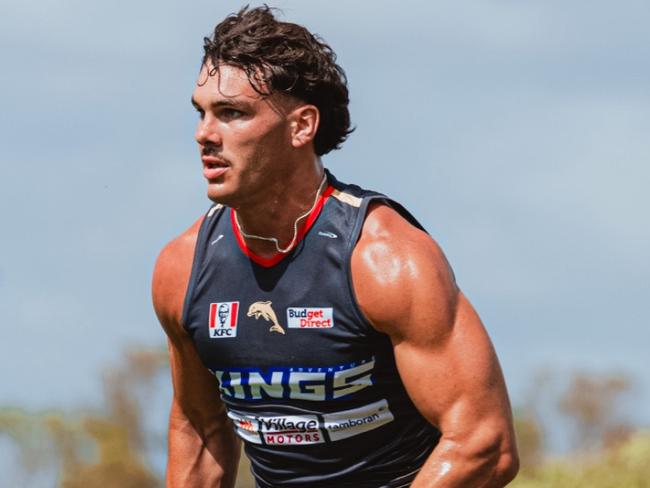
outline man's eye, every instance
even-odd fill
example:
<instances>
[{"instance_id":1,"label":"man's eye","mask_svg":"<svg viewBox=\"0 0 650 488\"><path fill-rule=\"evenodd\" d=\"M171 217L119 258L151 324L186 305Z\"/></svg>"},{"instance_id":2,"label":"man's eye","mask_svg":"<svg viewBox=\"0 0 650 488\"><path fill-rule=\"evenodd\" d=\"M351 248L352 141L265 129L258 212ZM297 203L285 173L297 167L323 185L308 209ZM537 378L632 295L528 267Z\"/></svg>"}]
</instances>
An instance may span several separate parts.
<instances>
[{"instance_id":1,"label":"man's eye","mask_svg":"<svg viewBox=\"0 0 650 488\"><path fill-rule=\"evenodd\" d=\"M245 114L244 113L238 110L234 109L223 109L221 113L222 117L226 119L236 119L241 117Z\"/></svg>"},{"instance_id":2,"label":"man's eye","mask_svg":"<svg viewBox=\"0 0 650 488\"><path fill-rule=\"evenodd\" d=\"M196 108L196 110L199 115L200 119L203 119L205 114L205 112L203 110Z\"/></svg>"}]
</instances>

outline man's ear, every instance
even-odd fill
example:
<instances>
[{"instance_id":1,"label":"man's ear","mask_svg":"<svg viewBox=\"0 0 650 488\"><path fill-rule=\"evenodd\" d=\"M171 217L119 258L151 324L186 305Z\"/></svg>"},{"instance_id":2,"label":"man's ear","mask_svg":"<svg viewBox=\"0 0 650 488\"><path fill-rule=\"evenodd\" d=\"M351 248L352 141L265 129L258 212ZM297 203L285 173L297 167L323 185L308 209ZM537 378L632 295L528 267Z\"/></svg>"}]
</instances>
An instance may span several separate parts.
<instances>
[{"instance_id":1,"label":"man's ear","mask_svg":"<svg viewBox=\"0 0 650 488\"><path fill-rule=\"evenodd\" d=\"M310 104L301 105L292 111L291 116L291 143L294 148L300 148L313 141L319 126L319 111L317 107Z\"/></svg>"}]
</instances>

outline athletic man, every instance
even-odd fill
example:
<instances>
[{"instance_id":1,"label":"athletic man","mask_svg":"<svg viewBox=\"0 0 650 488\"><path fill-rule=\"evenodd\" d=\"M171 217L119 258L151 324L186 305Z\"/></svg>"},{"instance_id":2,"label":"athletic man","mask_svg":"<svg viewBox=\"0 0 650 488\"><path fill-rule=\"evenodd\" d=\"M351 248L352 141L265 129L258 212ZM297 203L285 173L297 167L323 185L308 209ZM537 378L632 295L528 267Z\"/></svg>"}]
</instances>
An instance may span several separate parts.
<instances>
[{"instance_id":1,"label":"athletic man","mask_svg":"<svg viewBox=\"0 0 650 488\"><path fill-rule=\"evenodd\" d=\"M155 310L169 338L174 394L169 427L168 487L232 487L242 438L259 487L499 487L512 480L518 468L508 396L495 353L477 315L458 288L441 250L410 214L388 197L337 181L322 165L320 156L340 146L350 132L347 83L331 49L301 26L277 21L268 8L245 9L221 22L205 45L205 53L192 101L200 116L196 133L212 208L188 230L165 247L158 260L152 282Z\"/></svg>"}]
</instances>

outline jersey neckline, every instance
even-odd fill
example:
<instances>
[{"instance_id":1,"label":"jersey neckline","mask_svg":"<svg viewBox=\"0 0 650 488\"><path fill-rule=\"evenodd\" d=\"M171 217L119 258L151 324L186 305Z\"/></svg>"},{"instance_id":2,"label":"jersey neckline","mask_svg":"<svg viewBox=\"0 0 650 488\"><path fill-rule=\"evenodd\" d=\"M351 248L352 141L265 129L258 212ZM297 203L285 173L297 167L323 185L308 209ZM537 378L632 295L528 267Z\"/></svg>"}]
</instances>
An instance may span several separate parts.
<instances>
[{"instance_id":1,"label":"jersey neckline","mask_svg":"<svg viewBox=\"0 0 650 488\"><path fill-rule=\"evenodd\" d=\"M328 185L319 198L315 206L302 225L299 229L296 238L296 243L291 251L287 253L277 253L269 258L265 258L258 255L249 249L235 221L235 213L234 209L230 208L230 217L232 229L239 247L244 254L251 260L257 264L264 267L271 267L276 265L293 252L316 221L329 197L333 193L334 189L333 185Z\"/></svg>"}]
</instances>

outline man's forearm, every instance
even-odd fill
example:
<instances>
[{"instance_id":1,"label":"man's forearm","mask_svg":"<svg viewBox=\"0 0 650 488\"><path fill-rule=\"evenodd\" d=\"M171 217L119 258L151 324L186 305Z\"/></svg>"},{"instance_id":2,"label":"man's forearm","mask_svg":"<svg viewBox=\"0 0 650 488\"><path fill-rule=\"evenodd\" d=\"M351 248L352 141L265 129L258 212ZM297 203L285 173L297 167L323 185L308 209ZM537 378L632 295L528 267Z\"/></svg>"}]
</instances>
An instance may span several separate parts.
<instances>
[{"instance_id":1,"label":"man's forearm","mask_svg":"<svg viewBox=\"0 0 650 488\"><path fill-rule=\"evenodd\" d=\"M483 443L477 445L470 442L464 443L448 440L443 437L423 466L420 472L412 484L410 488L500 488L508 484L516 475L518 468L517 456L514 447L498 441Z\"/></svg>"},{"instance_id":2,"label":"man's forearm","mask_svg":"<svg viewBox=\"0 0 650 488\"><path fill-rule=\"evenodd\" d=\"M234 488L237 470L240 454L240 444L229 422L216 422L200 433L193 424L173 407L170 417L168 446L169 450L166 478L166 488Z\"/></svg>"}]
</instances>

